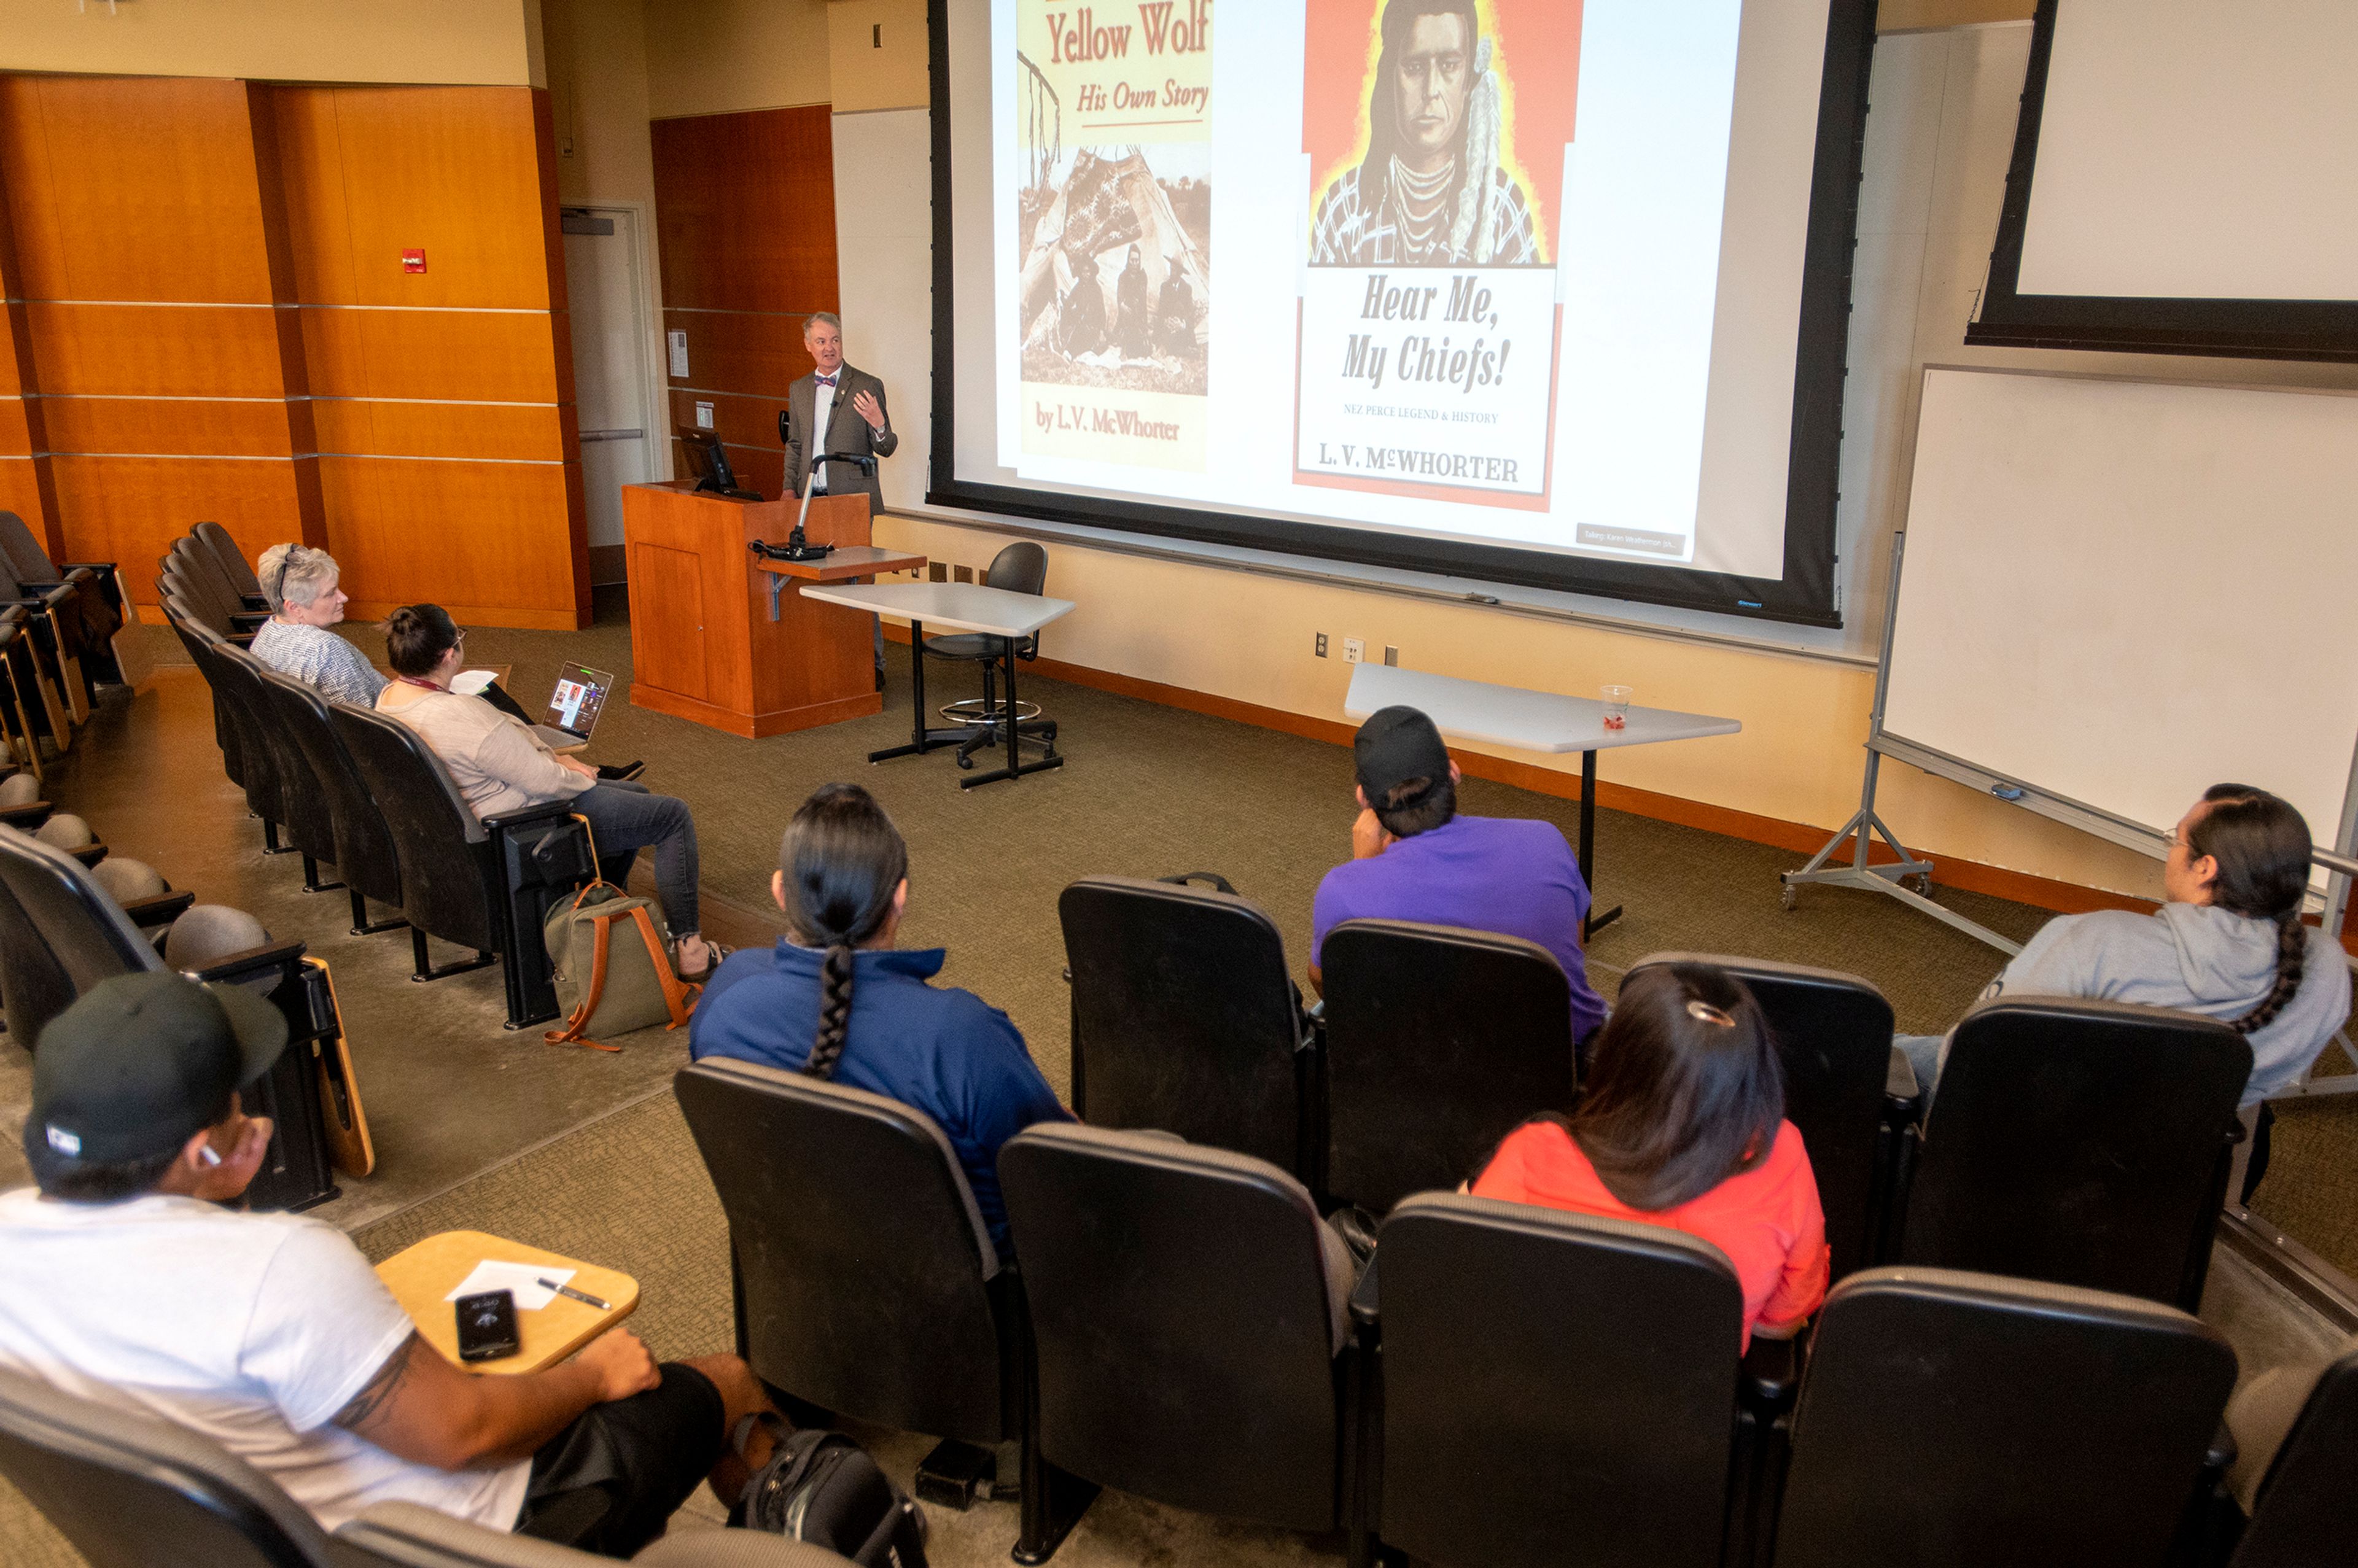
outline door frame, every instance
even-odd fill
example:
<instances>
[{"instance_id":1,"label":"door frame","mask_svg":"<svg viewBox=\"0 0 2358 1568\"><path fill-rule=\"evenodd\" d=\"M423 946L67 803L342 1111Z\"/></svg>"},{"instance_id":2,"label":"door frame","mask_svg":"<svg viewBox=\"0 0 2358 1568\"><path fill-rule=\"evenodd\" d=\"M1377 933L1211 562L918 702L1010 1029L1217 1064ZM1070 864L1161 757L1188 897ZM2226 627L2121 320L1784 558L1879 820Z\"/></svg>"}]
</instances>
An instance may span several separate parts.
<instances>
[{"instance_id":1,"label":"door frame","mask_svg":"<svg viewBox=\"0 0 2358 1568\"><path fill-rule=\"evenodd\" d=\"M674 477L670 438L668 364L660 304L658 274L651 211L647 203L616 200L587 199L558 203L560 208L599 214L621 213L628 217L635 238L633 306L637 318L637 335L641 344L643 397L645 415L646 470L651 482L665 482Z\"/></svg>"}]
</instances>

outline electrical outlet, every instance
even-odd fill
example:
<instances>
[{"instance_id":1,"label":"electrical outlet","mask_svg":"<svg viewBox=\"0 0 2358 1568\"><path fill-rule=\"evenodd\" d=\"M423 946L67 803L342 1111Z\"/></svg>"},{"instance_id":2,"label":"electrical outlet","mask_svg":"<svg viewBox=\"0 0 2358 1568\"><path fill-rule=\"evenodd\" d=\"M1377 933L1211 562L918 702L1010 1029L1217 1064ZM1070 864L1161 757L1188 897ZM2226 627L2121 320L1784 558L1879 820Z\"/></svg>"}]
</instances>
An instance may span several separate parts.
<instances>
[{"instance_id":1,"label":"electrical outlet","mask_svg":"<svg viewBox=\"0 0 2358 1568\"><path fill-rule=\"evenodd\" d=\"M1384 649L1383 665L1395 667L1399 665L1399 650L1397 646L1391 645L1386 645Z\"/></svg>"},{"instance_id":2,"label":"electrical outlet","mask_svg":"<svg viewBox=\"0 0 2358 1568\"><path fill-rule=\"evenodd\" d=\"M1328 638L1326 633L1321 632L1314 634L1314 656L1322 659L1328 656Z\"/></svg>"},{"instance_id":3,"label":"electrical outlet","mask_svg":"<svg viewBox=\"0 0 2358 1568\"><path fill-rule=\"evenodd\" d=\"M1347 638L1344 643L1344 654L1345 662L1357 665L1363 662L1365 647L1363 640L1358 638Z\"/></svg>"}]
</instances>

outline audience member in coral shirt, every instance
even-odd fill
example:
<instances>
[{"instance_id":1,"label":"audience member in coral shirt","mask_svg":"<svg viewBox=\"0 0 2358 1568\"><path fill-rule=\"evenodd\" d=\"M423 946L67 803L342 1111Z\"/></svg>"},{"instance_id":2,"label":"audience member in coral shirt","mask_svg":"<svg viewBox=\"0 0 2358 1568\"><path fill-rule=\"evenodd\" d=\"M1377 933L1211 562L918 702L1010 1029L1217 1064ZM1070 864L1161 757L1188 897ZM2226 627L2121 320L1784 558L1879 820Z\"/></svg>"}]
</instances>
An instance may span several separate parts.
<instances>
[{"instance_id":1,"label":"audience member in coral shirt","mask_svg":"<svg viewBox=\"0 0 2358 1568\"><path fill-rule=\"evenodd\" d=\"M1779 1338L1796 1332L1825 1297L1830 1260L1814 1176L1798 1129L1784 1119L1781 1077L1772 1041L1756 1002L1742 984L1711 965L1680 964L1648 968L1626 984L1594 1046L1582 1102L1574 1116L1542 1115L1509 1134L1470 1189L1473 1195L1667 1227L1709 1241L1729 1257L1743 1289L1746 1346L1755 1332Z\"/></svg>"}]
</instances>

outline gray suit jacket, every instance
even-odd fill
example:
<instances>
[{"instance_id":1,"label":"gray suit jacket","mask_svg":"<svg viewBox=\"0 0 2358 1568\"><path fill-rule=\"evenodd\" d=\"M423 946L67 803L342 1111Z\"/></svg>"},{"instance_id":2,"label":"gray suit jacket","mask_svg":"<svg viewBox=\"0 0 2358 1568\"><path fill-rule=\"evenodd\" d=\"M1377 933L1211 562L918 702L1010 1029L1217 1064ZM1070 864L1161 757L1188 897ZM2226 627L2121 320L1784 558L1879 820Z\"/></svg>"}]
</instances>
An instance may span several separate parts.
<instances>
[{"instance_id":1,"label":"gray suit jacket","mask_svg":"<svg viewBox=\"0 0 2358 1568\"><path fill-rule=\"evenodd\" d=\"M859 453L887 457L897 449L898 438L891 426L884 385L878 378L846 363L842 366L830 409L825 442L815 448L809 438L816 402L815 373L800 378L790 385L786 409L781 417L781 438L784 447L786 498L799 498L810 459L830 453ZM830 464L823 477L830 493L843 493L865 487L870 496L871 514L882 510L881 482L878 474L862 475L853 463ZM853 397L863 389L872 395L885 416L885 428L874 431L852 406Z\"/></svg>"}]
</instances>

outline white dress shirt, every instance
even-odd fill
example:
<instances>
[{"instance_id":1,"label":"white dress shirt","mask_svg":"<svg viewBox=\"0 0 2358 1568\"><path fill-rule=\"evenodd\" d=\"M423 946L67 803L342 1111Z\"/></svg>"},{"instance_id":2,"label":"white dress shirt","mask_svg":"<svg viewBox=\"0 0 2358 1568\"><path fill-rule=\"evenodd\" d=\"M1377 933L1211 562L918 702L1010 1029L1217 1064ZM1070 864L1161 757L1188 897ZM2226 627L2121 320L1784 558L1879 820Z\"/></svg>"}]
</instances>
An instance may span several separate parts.
<instances>
[{"instance_id":1,"label":"white dress shirt","mask_svg":"<svg viewBox=\"0 0 2358 1568\"><path fill-rule=\"evenodd\" d=\"M810 490L815 494L828 493L824 465L817 460L827 451L827 438L832 405L842 372L839 366L832 382L815 373L815 393L809 464L812 476Z\"/></svg>"}]
</instances>

